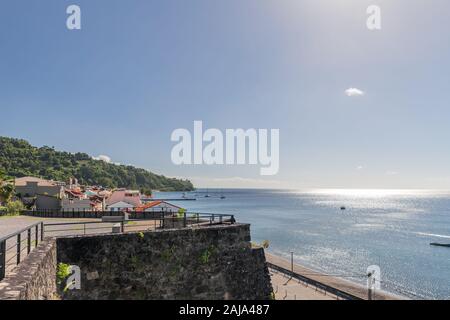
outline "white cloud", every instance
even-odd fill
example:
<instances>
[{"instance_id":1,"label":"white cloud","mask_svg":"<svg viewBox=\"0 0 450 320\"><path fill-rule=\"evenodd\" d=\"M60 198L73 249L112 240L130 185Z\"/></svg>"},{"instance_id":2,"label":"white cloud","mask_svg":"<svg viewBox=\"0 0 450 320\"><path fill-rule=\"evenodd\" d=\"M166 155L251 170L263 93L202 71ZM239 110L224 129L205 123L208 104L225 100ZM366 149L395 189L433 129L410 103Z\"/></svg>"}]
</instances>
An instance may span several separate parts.
<instances>
[{"instance_id":1,"label":"white cloud","mask_svg":"<svg viewBox=\"0 0 450 320\"><path fill-rule=\"evenodd\" d=\"M364 91L361 90L357 88L350 88L346 90L345 89L345 94L350 97L359 96L363 96L365 94Z\"/></svg>"},{"instance_id":2,"label":"white cloud","mask_svg":"<svg viewBox=\"0 0 450 320\"><path fill-rule=\"evenodd\" d=\"M99 160L109 163L111 163L111 158L109 156L105 155L100 155L97 157L93 157L94 160Z\"/></svg>"}]
</instances>

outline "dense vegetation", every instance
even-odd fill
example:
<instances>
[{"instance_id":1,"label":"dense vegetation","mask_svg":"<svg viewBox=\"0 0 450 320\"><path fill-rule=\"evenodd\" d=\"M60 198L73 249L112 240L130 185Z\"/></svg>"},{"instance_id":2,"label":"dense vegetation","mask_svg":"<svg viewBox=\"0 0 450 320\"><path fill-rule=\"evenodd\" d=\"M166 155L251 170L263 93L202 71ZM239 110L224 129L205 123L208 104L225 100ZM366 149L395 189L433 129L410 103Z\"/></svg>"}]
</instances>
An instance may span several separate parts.
<instances>
[{"instance_id":1,"label":"dense vegetation","mask_svg":"<svg viewBox=\"0 0 450 320\"><path fill-rule=\"evenodd\" d=\"M24 205L19 201L12 201L15 192L14 187L13 181L7 178L3 171L0 168L0 217L6 215L16 215L20 213L20 211L24 209Z\"/></svg>"},{"instance_id":2,"label":"dense vegetation","mask_svg":"<svg viewBox=\"0 0 450 320\"><path fill-rule=\"evenodd\" d=\"M189 191L193 189L193 185L190 181L164 177L150 172L144 169L136 168L132 166L118 165L99 160L95 160L85 153L70 153L57 151L53 148L45 146L40 148L34 147L24 140L2 137L0 137L0 170L4 172L7 176L14 177L33 176L60 181L67 181L70 177L74 177L78 179L79 183L87 185L98 185L111 188L121 187L133 189L139 189L145 193L149 193L151 189L155 189L165 191Z\"/></svg>"}]
</instances>

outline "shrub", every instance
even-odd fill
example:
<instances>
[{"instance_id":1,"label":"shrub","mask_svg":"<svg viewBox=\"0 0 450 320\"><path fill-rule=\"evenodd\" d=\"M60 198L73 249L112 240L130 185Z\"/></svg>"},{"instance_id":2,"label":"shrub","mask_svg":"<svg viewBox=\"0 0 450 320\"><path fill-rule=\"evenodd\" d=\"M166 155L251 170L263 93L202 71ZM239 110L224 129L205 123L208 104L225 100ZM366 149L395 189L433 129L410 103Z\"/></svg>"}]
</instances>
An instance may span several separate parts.
<instances>
[{"instance_id":1,"label":"shrub","mask_svg":"<svg viewBox=\"0 0 450 320\"><path fill-rule=\"evenodd\" d=\"M181 207L178 211L177 217L179 218L183 218L186 212L186 209L182 208Z\"/></svg>"},{"instance_id":2,"label":"shrub","mask_svg":"<svg viewBox=\"0 0 450 320\"><path fill-rule=\"evenodd\" d=\"M200 257L200 260L202 264L207 264L210 260L211 257L215 250L215 247L211 245L204 251L203 252Z\"/></svg>"},{"instance_id":3,"label":"shrub","mask_svg":"<svg viewBox=\"0 0 450 320\"><path fill-rule=\"evenodd\" d=\"M262 244L254 243L256 242L251 242L252 247L255 248L259 248L268 249L270 244L269 241L270 240L264 240L260 243Z\"/></svg>"},{"instance_id":4,"label":"shrub","mask_svg":"<svg viewBox=\"0 0 450 320\"><path fill-rule=\"evenodd\" d=\"M22 202L20 201L11 201L6 204L6 211L8 215L18 215L22 212L21 211L25 209L25 208Z\"/></svg>"},{"instance_id":5,"label":"shrub","mask_svg":"<svg viewBox=\"0 0 450 320\"><path fill-rule=\"evenodd\" d=\"M70 271L70 265L62 263L59 263L57 267L57 283L60 284L71 274Z\"/></svg>"}]
</instances>

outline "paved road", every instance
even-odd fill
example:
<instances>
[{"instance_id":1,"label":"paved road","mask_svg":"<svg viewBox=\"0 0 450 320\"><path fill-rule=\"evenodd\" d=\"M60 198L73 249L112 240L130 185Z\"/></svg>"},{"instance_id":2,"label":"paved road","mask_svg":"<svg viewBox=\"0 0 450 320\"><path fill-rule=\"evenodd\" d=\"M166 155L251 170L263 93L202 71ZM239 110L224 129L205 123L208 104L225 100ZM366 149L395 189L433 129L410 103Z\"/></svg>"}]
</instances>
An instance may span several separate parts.
<instances>
[{"instance_id":1,"label":"paved road","mask_svg":"<svg viewBox=\"0 0 450 320\"><path fill-rule=\"evenodd\" d=\"M42 221L48 223L59 223L82 222L86 221L90 222L97 221L102 221L99 219L87 219L52 218L44 218L24 216L16 216L14 217L0 217L0 238L9 235L26 228L29 226Z\"/></svg>"},{"instance_id":2,"label":"paved road","mask_svg":"<svg viewBox=\"0 0 450 320\"><path fill-rule=\"evenodd\" d=\"M17 216L13 217L0 217L0 239L25 229L30 226L40 222L53 223L65 222L100 221L97 219L69 219L53 218L55 219L21 216ZM11 238L6 241L6 271L7 273L17 266L17 260L23 261L27 256L28 242L27 232L21 232L21 240L19 244L16 236ZM52 235L77 234L73 231L57 232L51 232L52 228L57 230L65 227L53 226L46 229L46 234ZM36 232L34 228L31 229L30 246L32 250L37 245L36 236ZM112 224L108 228L97 230L89 230L89 233L111 232ZM40 239L41 228L39 228L37 236ZM74 228L72 225L68 227L64 229ZM80 225L74 225L79 228ZM20 252L20 257L17 253Z\"/></svg>"},{"instance_id":3,"label":"paved road","mask_svg":"<svg viewBox=\"0 0 450 320\"><path fill-rule=\"evenodd\" d=\"M17 216L19 217L0 217L0 238L1 238L10 234L14 233L23 229L42 220L42 219L38 218L22 216Z\"/></svg>"}]
</instances>

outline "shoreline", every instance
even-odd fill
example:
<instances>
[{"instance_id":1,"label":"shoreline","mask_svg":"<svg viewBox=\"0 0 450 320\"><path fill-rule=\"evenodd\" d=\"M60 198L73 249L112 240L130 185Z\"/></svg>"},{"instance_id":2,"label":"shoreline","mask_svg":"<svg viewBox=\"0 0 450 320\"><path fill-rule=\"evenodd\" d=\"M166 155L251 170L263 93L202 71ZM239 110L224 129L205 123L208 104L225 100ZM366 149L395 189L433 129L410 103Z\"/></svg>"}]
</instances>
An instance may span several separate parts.
<instances>
[{"instance_id":1,"label":"shoreline","mask_svg":"<svg viewBox=\"0 0 450 320\"><path fill-rule=\"evenodd\" d=\"M364 285L334 276L330 276L301 265L294 261L294 272L311 279L355 296L367 300L367 290ZM266 261L275 265L291 270L291 263L290 261L271 252L265 251ZM373 300L410 300L410 298L381 290L376 290L373 295Z\"/></svg>"}]
</instances>

